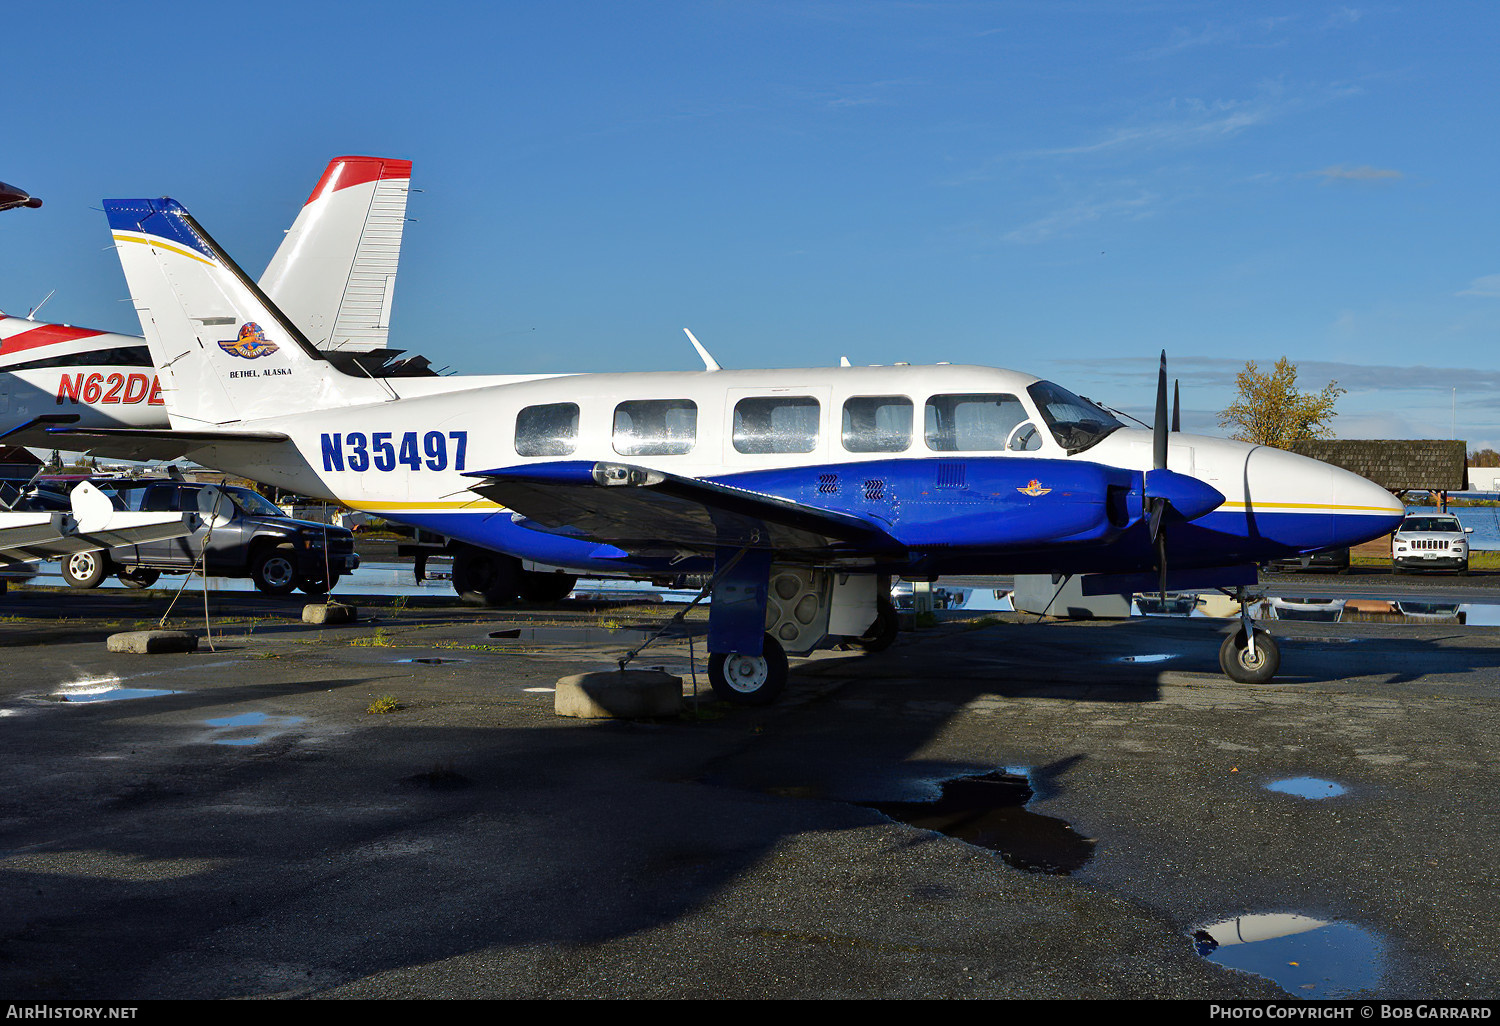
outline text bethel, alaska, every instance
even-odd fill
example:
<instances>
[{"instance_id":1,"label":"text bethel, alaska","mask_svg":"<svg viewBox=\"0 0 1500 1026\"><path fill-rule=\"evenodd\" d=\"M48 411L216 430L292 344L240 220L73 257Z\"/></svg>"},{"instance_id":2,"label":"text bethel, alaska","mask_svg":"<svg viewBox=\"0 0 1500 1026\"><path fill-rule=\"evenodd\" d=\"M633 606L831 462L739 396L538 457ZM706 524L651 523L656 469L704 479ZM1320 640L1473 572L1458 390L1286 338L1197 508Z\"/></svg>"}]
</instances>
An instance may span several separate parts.
<instances>
[{"instance_id":1,"label":"text bethel, alaska","mask_svg":"<svg viewBox=\"0 0 1500 1026\"><path fill-rule=\"evenodd\" d=\"M229 372L228 377L233 379L293 375L293 370L289 368L265 368L263 369L250 369L233 371Z\"/></svg>"}]
</instances>

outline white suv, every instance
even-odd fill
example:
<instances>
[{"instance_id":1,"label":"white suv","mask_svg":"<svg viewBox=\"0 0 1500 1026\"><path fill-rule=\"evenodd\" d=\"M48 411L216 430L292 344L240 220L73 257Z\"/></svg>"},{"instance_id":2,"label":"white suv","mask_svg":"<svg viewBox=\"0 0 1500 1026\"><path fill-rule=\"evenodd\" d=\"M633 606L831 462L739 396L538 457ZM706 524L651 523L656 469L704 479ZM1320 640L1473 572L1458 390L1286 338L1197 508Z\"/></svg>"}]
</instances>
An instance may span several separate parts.
<instances>
[{"instance_id":1,"label":"white suv","mask_svg":"<svg viewBox=\"0 0 1500 1026\"><path fill-rule=\"evenodd\" d=\"M1455 570L1461 574L1467 574L1469 569L1469 544L1467 535L1474 529L1463 527L1457 517L1450 514L1422 514L1407 514L1392 536L1392 569L1398 573L1409 570Z\"/></svg>"}]
</instances>

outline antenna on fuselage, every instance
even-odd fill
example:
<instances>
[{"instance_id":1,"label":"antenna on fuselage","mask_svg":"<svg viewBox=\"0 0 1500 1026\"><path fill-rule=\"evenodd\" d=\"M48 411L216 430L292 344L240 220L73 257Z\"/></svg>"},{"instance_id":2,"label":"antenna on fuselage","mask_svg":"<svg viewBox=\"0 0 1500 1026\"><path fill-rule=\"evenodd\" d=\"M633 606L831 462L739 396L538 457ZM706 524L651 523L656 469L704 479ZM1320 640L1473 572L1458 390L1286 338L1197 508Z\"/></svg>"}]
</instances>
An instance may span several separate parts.
<instances>
[{"instance_id":1,"label":"antenna on fuselage","mask_svg":"<svg viewBox=\"0 0 1500 1026\"><path fill-rule=\"evenodd\" d=\"M46 297L29 311L27 315L27 320L33 320L36 314L46 302L50 300L57 290L55 288L48 293Z\"/></svg>"},{"instance_id":2,"label":"antenna on fuselage","mask_svg":"<svg viewBox=\"0 0 1500 1026\"><path fill-rule=\"evenodd\" d=\"M682 328L685 334L704 362L706 371L720 371L722 368L693 334L688 328Z\"/></svg>"}]
</instances>

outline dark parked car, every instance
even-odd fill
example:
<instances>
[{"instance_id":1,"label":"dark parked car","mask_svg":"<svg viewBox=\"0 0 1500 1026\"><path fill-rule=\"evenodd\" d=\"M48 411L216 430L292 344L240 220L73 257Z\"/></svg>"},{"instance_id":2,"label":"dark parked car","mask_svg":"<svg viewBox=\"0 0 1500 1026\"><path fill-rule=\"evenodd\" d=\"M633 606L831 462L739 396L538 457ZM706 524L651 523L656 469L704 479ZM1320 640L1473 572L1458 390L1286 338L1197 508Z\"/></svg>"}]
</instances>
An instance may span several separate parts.
<instances>
[{"instance_id":1,"label":"dark parked car","mask_svg":"<svg viewBox=\"0 0 1500 1026\"><path fill-rule=\"evenodd\" d=\"M1280 572L1296 572L1304 570L1326 570L1341 574L1347 573L1351 565L1350 550L1346 547L1324 550L1303 556L1272 560L1267 565L1270 569Z\"/></svg>"},{"instance_id":2,"label":"dark parked car","mask_svg":"<svg viewBox=\"0 0 1500 1026\"><path fill-rule=\"evenodd\" d=\"M325 594L341 576L360 565L350 530L311 521L296 520L249 488L166 481L114 493L117 501L124 507L153 512L198 512L199 524L191 535L166 541L70 555L62 561L62 575L69 585L80 588L95 588L113 572L127 587L144 588L153 585L161 573L188 573L202 560L205 575L251 578L261 592L282 596L299 587L308 594Z\"/></svg>"}]
</instances>

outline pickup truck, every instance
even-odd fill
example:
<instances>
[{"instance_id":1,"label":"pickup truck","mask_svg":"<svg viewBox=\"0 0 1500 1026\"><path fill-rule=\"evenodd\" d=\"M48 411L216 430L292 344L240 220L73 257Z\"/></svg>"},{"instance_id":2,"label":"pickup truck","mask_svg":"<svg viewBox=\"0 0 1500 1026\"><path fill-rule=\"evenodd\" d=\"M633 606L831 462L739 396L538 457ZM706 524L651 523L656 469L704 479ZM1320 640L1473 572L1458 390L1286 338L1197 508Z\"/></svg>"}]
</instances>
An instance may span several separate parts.
<instances>
[{"instance_id":1,"label":"pickup truck","mask_svg":"<svg viewBox=\"0 0 1500 1026\"><path fill-rule=\"evenodd\" d=\"M154 584L162 573L189 573L201 563L206 576L250 577L259 591L273 595L287 595L296 587L313 596L323 594L359 565L350 530L316 522L291 519L271 502L249 488L174 481L165 481L115 492L117 504L145 512L197 512L198 525L190 535L173 540L72 554L62 560L62 576L71 587L96 588L112 573L127 587L146 588Z\"/></svg>"}]
</instances>

